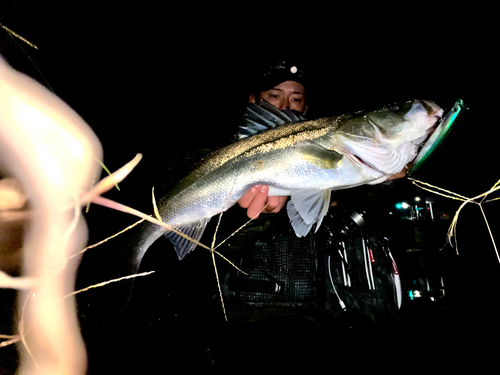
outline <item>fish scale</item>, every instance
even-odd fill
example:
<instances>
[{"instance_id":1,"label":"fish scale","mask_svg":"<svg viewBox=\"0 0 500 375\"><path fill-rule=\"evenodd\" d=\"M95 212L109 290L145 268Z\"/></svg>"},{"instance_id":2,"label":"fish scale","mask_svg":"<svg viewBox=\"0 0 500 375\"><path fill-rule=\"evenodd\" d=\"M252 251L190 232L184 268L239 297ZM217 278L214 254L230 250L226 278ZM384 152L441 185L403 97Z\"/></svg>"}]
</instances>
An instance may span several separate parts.
<instances>
[{"instance_id":1,"label":"fish scale","mask_svg":"<svg viewBox=\"0 0 500 375\"><path fill-rule=\"evenodd\" d=\"M260 116L268 117L276 115L280 121L266 121L268 125L258 124L258 119L249 115L240 135L242 139L205 157L166 195L158 200L158 209L163 221L198 241L211 217L230 208L254 185L266 183L269 187L269 195L290 195L286 208L292 226L298 237L305 236L315 224L317 231L329 207L331 191L367 184L375 184L387 180L392 174L400 172L406 164L414 159L420 147L417 141L423 140L429 129L439 123L443 110L430 101L412 100L395 109L393 105L370 112L362 112L315 120L304 121L287 109L283 116L271 105L264 102L256 109L255 103L249 106ZM163 235L172 242L178 258L183 259L197 245L174 232L148 222L144 222L127 233L120 251L123 264L120 274L137 273L144 255L154 242ZM128 283L127 294L129 298L134 284L133 279ZM301 122L288 124L286 119Z\"/></svg>"},{"instance_id":2,"label":"fish scale","mask_svg":"<svg viewBox=\"0 0 500 375\"><path fill-rule=\"evenodd\" d=\"M292 226L299 237L306 235L315 223L317 230L329 204L331 190L343 189L366 184L380 183L399 171L417 155L419 145L412 143L427 134L428 129L435 125L442 116L442 109L430 101L413 100L405 103L401 108L385 107L374 111L287 124L282 119L259 124L259 129L271 129L240 140L203 158L169 194L159 201L158 208L163 221L198 240L211 217L230 208L254 185L265 184L270 187L270 195L291 195L287 208ZM197 246L193 243L161 227L145 231L144 236L152 236L143 243L150 244L163 233L171 240L180 260ZM260 114L266 111L266 119L277 111L267 102L257 109ZM256 118L248 118L250 125L256 123Z\"/></svg>"}]
</instances>

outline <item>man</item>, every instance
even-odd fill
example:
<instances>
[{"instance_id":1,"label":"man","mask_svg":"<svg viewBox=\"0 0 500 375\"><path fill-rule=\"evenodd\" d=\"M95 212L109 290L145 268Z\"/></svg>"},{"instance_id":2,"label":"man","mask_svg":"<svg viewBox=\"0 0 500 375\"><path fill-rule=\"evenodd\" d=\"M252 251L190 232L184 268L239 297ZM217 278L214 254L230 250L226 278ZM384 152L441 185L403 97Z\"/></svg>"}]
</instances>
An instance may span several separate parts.
<instances>
[{"instance_id":1,"label":"man","mask_svg":"<svg viewBox=\"0 0 500 375\"><path fill-rule=\"evenodd\" d=\"M350 216L343 215L345 208L331 209L325 218L319 231L300 238L296 236L289 223L289 219L286 212L280 212L287 201L287 196L268 197L269 189L267 185L258 185L251 188L238 202L240 206L247 210L247 217L252 218L258 216L262 209L264 213L277 213L272 217L261 217L247 225L233 237L231 242L233 260L244 268L248 275L229 267L222 288L226 302L237 317L237 322L252 322L253 326L252 333L258 335L263 326L267 335L269 327L284 327L279 330L295 336L299 334L303 315L308 318L304 321L313 321L322 325L324 317L335 317L344 302L338 303L336 291L331 276L329 278L330 263L335 267L337 259L332 257L334 261L330 262L329 254L336 253L335 242L342 239L337 232L342 219L350 220ZM248 100L253 104L265 100L280 110L288 108L304 115L308 110L310 94L308 85L300 65L282 62L273 66L258 79ZM347 307L358 313L357 303L364 307L366 301L370 302L375 292L370 290L371 294L361 294L353 297L355 302ZM351 266L354 274L363 276L366 272L360 263L358 269ZM285 338L280 345L285 346L296 341ZM351 189L349 193L357 201L358 192ZM406 170L399 174L393 175L390 179L402 177L406 174ZM373 249L377 254L384 249L378 247ZM388 272L392 272L392 262L390 267ZM381 297L377 301L387 301ZM310 327L306 327L307 332L311 332ZM254 324L262 321L262 325Z\"/></svg>"},{"instance_id":2,"label":"man","mask_svg":"<svg viewBox=\"0 0 500 375\"><path fill-rule=\"evenodd\" d=\"M308 109L307 94L307 83L305 73L298 64L283 61L276 64L259 76L255 85L249 98L249 102L258 104L261 100L265 100L280 110L290 109L305 115ZM257 217L265 205L263 213L275 213L279 212L286 202L288 197L284 196L278 196L268 197L269 189L267 185L258 185L251 188L238 202L241 207L247 209L247 216L250 218Z\"/></svg>"}]
</instances>

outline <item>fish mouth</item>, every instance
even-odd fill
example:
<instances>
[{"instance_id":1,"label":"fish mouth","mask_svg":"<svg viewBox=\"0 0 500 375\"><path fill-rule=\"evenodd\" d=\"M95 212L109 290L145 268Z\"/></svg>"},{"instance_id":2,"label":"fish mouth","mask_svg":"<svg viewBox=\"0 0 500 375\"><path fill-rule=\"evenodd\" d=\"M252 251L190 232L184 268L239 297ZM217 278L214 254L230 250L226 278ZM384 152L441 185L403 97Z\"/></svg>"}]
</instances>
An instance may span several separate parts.
<instances>
[{"instance_id":1,"label":"fish mouth","mask_svg":"<svg viewBox=\"0 0 500 375\"><path fill-rule=\"evenodd\" d=\"M457 118L464 108L467 108L461 99L457 99L453 107L436 125L432 130L430 137L423 142L417 154L416 158L414 158L414 165L410 172L410 174L417 170L422 164L443 141L451 129Z\"/></svg>"},{"instance_id":2,"label":"fish mouth","mask_svg":"<svg viewBox=\"0 0 500 375\"><path fill-rule=\"evenodd\" d=\"M427 130L427 134L424 139L417 143L419 146L419 151L417 152L417 156L423 146L424 146L441 123L442 122L444 110L432 101L428 100L418 100L422 105L426 111L428 116L426 121L431 125Z\"/></svg>"},{"instance_id":3,"label":"fish mouth","mask_svg":"<svg viewBox=\"0 0 500 375\"><path fill-rule=\"evenodd\" d=\"M426 111L428 115L428 116L433 117L441 118L443 111L444 110L435 103L435 102L428 100L418 100L416 101L420 102Z\"/></svg>"},{"instance_id":4,"label":"fish mouth","mask_svg":"<svg viewBox=\"0 0 500 375\"><path fill-rule=\"evenodd\" d=\"M422 146L434 132L438 126L441 122L443 116L444 110L440 107L434 102L429 100L416 100L415 102L420 103L427 112L427 117L426 122L428 126L427 131L428 134L424 141L420 142Z\"/></svg>"},{"instance_id":5,"label":"fish mouth","mask_svg":"<svg viewBox=\"0 0 500 375\"><path fill-rule=\"evenodd\" d=\"M409 121L417 124L420 128L420 137L408 140L406 146L402 145L391 151L373 154L367 146L355 147L353 143L349 145L346 143L344 147L345 152L356 165L386 174L388 170L392 170L397 165L403 167L414 160L423 146L430 138L440 124L443 116L443 109L434 102L429 100L414 100L410 111L404 117L405 121ZM413 157L409 156L410 149L414 149L411 152Z\"/></svg>"}]
</instances>

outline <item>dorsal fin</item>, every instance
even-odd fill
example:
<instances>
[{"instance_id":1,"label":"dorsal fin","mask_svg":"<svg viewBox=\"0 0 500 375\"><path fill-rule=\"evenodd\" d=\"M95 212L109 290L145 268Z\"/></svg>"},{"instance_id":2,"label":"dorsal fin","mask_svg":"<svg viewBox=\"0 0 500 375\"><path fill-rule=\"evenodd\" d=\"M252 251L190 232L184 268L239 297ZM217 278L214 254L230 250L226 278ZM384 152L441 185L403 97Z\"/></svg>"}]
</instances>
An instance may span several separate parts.
<instances>
[{"instance_id":1,"label":"dorsal fin","mask_svg":"<svg viewBox=\"0 0 500 375\"><path fill-rule=\"evenodd\" d=\"M301 114L298 114L288 108L284 111L281 111L265 100L262 100L260 105L253 103L248 104L247 112L243 119L244 123L239 127L239 131L237 135L238 140L263 132L281 125L294 123L306 120Z\"/></svg>"}]
</instances>

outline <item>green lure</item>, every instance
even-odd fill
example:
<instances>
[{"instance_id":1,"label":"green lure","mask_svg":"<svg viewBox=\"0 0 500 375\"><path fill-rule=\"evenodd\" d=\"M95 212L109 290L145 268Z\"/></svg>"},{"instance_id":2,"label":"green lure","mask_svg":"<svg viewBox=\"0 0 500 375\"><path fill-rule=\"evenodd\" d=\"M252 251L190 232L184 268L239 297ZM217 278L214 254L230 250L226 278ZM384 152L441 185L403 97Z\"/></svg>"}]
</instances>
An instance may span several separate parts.
<instances>
[{"instance_id":1,"label":"green lure","mask_svg":"<svg viewBox=\"0 0 500 375\"><path fill-rule=\"evenodd\" d=\"M447 114L443 119L441 123L434 132L426 143L421 150L414 161L414 164L412 168L409 173L411 175L422 166L425 162L432 154L443 142L447 136L450 132L458 117L462 110L467 108L461 99L457 99L453 107Z\"/></svg>"}]
</instances>

